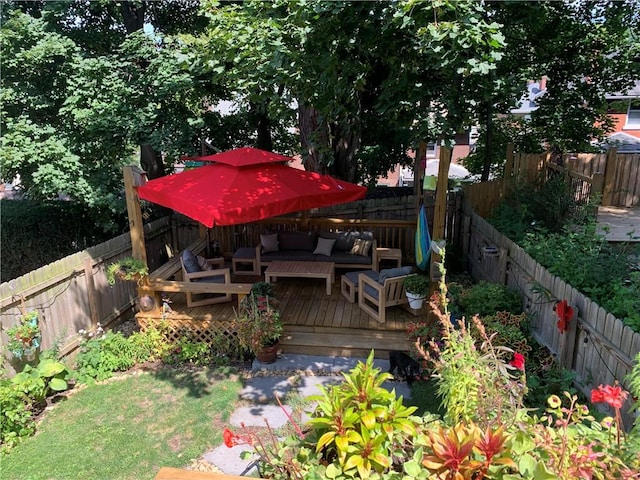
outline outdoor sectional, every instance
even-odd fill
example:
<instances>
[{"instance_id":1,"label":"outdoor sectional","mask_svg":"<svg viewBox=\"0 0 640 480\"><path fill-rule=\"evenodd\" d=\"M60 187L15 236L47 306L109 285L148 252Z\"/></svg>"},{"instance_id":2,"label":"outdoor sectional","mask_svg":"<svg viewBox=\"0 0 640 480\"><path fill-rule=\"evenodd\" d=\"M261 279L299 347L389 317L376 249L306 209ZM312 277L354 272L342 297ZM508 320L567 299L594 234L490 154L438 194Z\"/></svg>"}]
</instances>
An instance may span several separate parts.
<instances>
[{"instance_id":1,"label":"outdoor sectional","mask_svg":"<svg viewBox=\"0 0 640 480\"><path fill-rule=\"evenodd\" d=\"M261 236L261 243L254 248L242 248L235 252L233 259L234 273L239 273L238 264L245 263L253 263L253 271L259 270L259 266L266 266L273 261L334 262L336 268L373 269L377 267L376 249L378 245L371 232L282 232L267 233Z\"/></svg>"}]
</instances>

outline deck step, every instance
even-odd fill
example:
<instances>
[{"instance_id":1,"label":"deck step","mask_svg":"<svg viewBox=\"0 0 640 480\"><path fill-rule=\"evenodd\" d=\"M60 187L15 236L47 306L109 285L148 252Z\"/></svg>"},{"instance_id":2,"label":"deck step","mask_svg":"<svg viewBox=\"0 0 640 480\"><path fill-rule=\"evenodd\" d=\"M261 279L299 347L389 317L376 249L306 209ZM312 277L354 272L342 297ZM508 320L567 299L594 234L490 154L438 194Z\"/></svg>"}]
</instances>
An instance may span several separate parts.
<instances>
[{"instance_id":1,"label":"deck step","mask_svg":"<svg viewBox=\"0 0 640 480\"><path fill-rule=\"evenodd\" d=\"M369 330L320 328L316 331L286 324L284 338L280 339L281 351L288 353L335 356L358 357L366 358L372 349L376 358L388 358L389 351L394 350L408 351L409 343L406 332L400 331Z\"/></svg>"}]
</instances>

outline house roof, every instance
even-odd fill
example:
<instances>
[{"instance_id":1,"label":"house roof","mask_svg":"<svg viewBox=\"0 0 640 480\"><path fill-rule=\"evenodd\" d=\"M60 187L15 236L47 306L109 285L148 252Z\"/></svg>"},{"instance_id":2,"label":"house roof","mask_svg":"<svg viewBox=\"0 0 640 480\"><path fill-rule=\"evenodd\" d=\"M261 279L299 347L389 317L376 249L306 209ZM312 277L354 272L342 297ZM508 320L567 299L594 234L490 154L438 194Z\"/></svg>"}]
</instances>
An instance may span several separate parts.
<instances>
[{"instance_id":1,"label":"house roof","mask_svg":"<svg viewBox=\"0 0 640 480\"><path fill-rule=\"evenodd\" d=\"M625 92L617 92L611 93L606 95L606 99L611 100L615 100L635 98L640 98L640 80L636 80L635 85L629 89Z\"/></svg>"}]
</instances>

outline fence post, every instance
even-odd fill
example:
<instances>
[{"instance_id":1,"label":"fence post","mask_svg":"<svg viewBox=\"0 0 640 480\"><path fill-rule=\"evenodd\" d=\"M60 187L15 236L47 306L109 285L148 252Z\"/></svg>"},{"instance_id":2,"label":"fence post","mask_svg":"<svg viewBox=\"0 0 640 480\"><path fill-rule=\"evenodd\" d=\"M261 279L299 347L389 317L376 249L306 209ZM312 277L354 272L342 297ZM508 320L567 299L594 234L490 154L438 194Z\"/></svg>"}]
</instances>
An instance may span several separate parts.
<instances>
[{"instance_id":1,"label":"fence post","mask_svg":"<svg viewBox=\"0 0 640 480\"><path fill-rule=\"evenodd\" d=\"M573 305L573 315L569 322L567 331L560 335L560 338L558 348L558 357L561 366L569 370L573 370L573 359L576 341L577 326L578 310L577 306Z\"/></svg>"},{"instance_id":2,"label":"fence post","mask_svg":"<svg viewBox=\"0 0 640 480\"><path fill-rule=\"evenodd\" d=\"M507 143L506 158L504 174L504 179L506 182L510 181L513 173L514 167L514 143Z\"/></svg>"},{"instance_id":3,"label":"fence post","mask_svg":"<svg viewBox=\"0 0 640 480\"><path fill-rule=\"evenodd\" d=\"M99 297L96 292L91 257L86 257L83 263L87 292L89 303L89 310L91 321L93 328L96 328L100 318L99 317Z\"/></svg>"},{"instance_id":4,"label":"fence post","mask_svg":"<svg viewBox=\"0 0 640 480\"><path fill-rule=\"evenodd\" d=\"M604 206L611 206L612 204L614 187L617 168L617 148L610 148L607 153L604 176L603 195L601 205Z\"/></svg>"}]
</instances>

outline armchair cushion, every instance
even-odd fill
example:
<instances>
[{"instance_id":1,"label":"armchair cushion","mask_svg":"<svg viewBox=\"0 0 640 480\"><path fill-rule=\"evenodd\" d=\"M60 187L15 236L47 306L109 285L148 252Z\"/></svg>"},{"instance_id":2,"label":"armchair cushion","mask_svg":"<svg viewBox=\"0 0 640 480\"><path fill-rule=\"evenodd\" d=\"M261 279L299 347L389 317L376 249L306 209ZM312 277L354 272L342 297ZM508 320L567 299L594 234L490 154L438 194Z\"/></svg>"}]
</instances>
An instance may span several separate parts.
<instances>
[{"instance_id":1,"label":"armchair cushion","mask_svg":"<svg viewBox=\"0 0 640 480\"><path fill-rule=\"evenodd\" d=\"M385 280L388 278L392 278L400 276L408 275L413 273L413 266L403 266L405 267L400 267L389 269L384 269L380 271L378 281L380 284L384 284Z\"/></svg>"},{"instance_id":2,"label":"armchair cushion","mask_svg":"<svg viewBox=\"0 0 640 480\"><path fill-rule=\"evenodd\" d=\"M198 263L198 265L201 271L208 271L213 269L213 266L207 260L207 259L201 256L196 256Z\"/></svg>"},{"instance_id":3,"label":"armchair cushion","mask_svg":"<svg viewBox=\"0 0 640 480\"><path fill-rule=\"evenodd\" d=\"M184 267L187 273L195 273L201 271L198 260L192 251L187 249L182 252L182 259Z\"/></svg>"}]
</instances>

